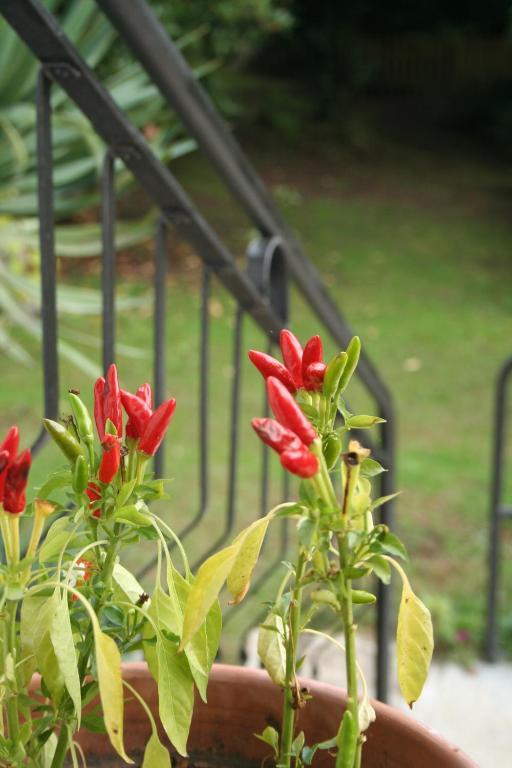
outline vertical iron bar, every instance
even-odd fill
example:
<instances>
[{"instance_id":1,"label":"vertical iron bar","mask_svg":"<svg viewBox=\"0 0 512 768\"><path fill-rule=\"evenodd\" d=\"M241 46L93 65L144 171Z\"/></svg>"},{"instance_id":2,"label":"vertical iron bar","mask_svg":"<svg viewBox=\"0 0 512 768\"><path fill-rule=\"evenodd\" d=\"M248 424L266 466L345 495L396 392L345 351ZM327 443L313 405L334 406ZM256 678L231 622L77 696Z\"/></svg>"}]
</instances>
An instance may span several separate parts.
<instances>
[{"instance_id":1,"label":"vertical iron bar","mask_svg":"<svg viewBox=\"0 0 512 768\"><path fill-rule=\"evenodd\" d=\"M268 512L269 490L269 466L270 452L267 446L263 444L261 446L262 455L261 478L260 513L261 518ZM265 383L263 387L263 403L262 410L264 418L269 416L269 406ZM267 354L271 354L272 350L272 342L269 340L267 347Z\"/></svg>"},{"instance_id":2,"label":"vertical iron bar","mask_svg":"<svg viewBox=\"0 0 512 768\"><path fill-rule=\"evenodd\" d=\"M377 648L376 671L376 695L379 700L386 702L388 697L389 677L389 645L391 634L391 624L390 619L392 594L391 589L379 580L377 590L378 595L377 610ZM386 414L387 420L382 426L382 444L383 450L388 459L387 472L382 473L381 488L381 495L385 496L395 492L395 468L394 463L396 452L394 426L392 414ZM393 502L390 502L382 507L380 521L391 528L393 523Z\"/></svg>"},{"instance_id":3,"label":"vertical iron bar","mask_svg":"<svg viewBox=\"0 0 512 768\"><path fill-rule=\"evenodd\" d=\"M501 502L503 482L503 469L505 442L505 420L507 409L507 389L508 379L512 371L512 357L502 367L499 373L496 385L494 422L494 435L492 455L491 501L488 562L489 572L488 595L485 646L485 653L488 661L495 662L498 656L498 636L497 627L498 593L500 573L500 539L502 518L501 511Z\"/></svg>"},{"instance_id":4,"label":"vertical iron bar","mask_svg":"<svg viewBox=\"0 0 512 768\"><path fill-rule=\"evenodd\" d=\"M209 376L209 347L210 339L209 328L209 303L211 280L211 273L208 267L204 266L202 274L201 305L201 333L199 391L200 402L199 447L200 454L199 459L200 501L199 514L200 518L205 514L209 500Z\"/></svg>"},{"instance_id":5,"label":"vertical iron bar","mask_svg":"<svg viewBox=\"0 0 512 768\"><path fill-rule=\"evenodd\" d=\"M165 397L165 367L166 301L167 250L166 246L167 224L164 215L159 215L157 222L155 236L154 298L154 408L158 407L163 401ZM164 443L162 443L154 459L154 469L157 477L163 477L165 460L164 451Z\"/></svg>"},{"instance_id":6,"label":"vertical iron bar","mask_svg":"<svg viewBox=\"0 0 512 768\"><path fill-rule=\"evenodd\" d=\"M115 158L109 149L104 158L101 186L102 202L102 256L103 260L102 279L103 307L103 368L105 372L115 359L114 347L115 343L115 284L116 280L115 221Z\"/></svg>"},{"instance_id":7,"label":"vertical iron bar","mask_svg":"<svg viewBox=\"0 0 512 768\"><path fill-rule=\"evenodd\" d=\"M243 329L243 311L239 305L236 314L235 327L234 350L233 354L234 370L232 386L231 420L230 429L230 447L228 493L227 520L227 530L230 531L234 523L236 511L236 497L238 462L239 426L240 395L241 389L242 368L241 363L241 353Z\"/></svg>"},{"instance_id":8,"label":"vertical iron bar","mask_svg":"<svg viewBox=\"0 0 512 768\"><path fill-rule=\"evenodd\" d=\"M57 330L56 267L53 196L53 167L51 109L51 82L41 67L38 75L36 96L37 118L37 152L38 186L39 234L41 258L41 305L42 327L42 356L44 376L44 415L49 418L56 419L58 415L59 383ZM43 428L32 446L32 451L37 451L43 444L46 434Z\"/></svg>"}]
</instances>

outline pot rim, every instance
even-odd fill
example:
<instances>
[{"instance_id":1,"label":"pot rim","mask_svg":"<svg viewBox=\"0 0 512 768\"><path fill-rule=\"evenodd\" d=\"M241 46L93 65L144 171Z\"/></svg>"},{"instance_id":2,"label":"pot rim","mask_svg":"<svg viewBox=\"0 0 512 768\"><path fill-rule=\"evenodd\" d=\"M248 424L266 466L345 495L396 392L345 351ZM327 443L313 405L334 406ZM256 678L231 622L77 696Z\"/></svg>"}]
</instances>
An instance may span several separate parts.
<instances>
[{"instance_id":1,"label":"pot rim","mask_svg":"<svg viewBox=\"0 0 512 768\"><path fill-rule=\"evenodd\" d=\"M450 754L455 768L479 768L477 763L462 750L428 727L411 716L385 703L372 699L371 703L375 710L380 729L389 729L407 734L417 742L434 744L446 754ZM272 690L276 689L265 670L241 666L218 663L213 666L210 680L222 686L237 684L256 689L267 687ZM313 698L321 698L323 702L338 706L346 700L345 690L331 684L307 678L300 678L301 684L307 686ZM152 678L144 661L122 663L124 673L131 678Z\"/></svg>"}]
</instances>

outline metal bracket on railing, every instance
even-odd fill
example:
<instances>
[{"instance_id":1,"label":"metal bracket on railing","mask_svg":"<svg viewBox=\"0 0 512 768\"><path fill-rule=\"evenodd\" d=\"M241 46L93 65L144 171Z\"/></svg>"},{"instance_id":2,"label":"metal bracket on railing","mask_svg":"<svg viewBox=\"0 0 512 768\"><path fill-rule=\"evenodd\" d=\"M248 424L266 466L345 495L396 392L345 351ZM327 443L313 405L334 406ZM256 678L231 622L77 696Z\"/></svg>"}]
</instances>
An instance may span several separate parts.
<instances>
[{"instance_id":1,"label":"metal bracket on railing","mask_svg":"<svg viewBox=\"0 0 512 768\"><path fill-rule=\"evenodd\" d=\"M489 553L489 574L486 635L485 650L488 661L493 662L497 660L499 644L498 640L497 621L501 550L501 537L502 525L505 518L512 517L512 505L507 505L503 502L504 480L503 468L506 457L505 443L506 433L507 391L512 375L512 358L509 358L502 366L499 372L496 384L491 490L490 530Z\"/></svg>"},{"instance_id":2,"label":"metal bracket on railing","mask_svg":"<svg viewBox=\"0 0 512 768\"><path fill-rule=\"evenodd\" d=\"M251 241L246 252L248 263L247 271L250 279L283 323L287 322L289 309L288 272L285 254L283 248L283 242L281 236L275 236L270 238L261 238Z\"/></svg>"}]
</instances>

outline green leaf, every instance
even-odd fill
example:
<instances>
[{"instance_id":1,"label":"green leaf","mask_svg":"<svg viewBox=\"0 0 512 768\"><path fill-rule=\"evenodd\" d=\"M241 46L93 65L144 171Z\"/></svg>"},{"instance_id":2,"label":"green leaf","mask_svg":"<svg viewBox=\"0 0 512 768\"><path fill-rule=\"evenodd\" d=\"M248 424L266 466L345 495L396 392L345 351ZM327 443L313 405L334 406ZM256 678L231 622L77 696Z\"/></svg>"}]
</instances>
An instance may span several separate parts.
<instances>
[{"instance_id":1,"label":"green leaf","mask_svg":"<svg viewBox=\"0 0 512 768\"><path fill-rule=\"evenodd\" d=\"M375 574L384 584L389 584L391 579L391 567L388 561L383 557L379 555L374 555L371 557L364 561L372 567Z\"/></svg>"},{"instance_id":2,"label":"green leaf","mask_svg":"<svg viewBox=\"0 0 512 768\"><path fill-rule=\"evenodd\" d=\"M388 531L381 536L379 540L383 548L392 555L398 556L405 560L408 560L408 556L405 547L398 537L390 532Z\"/></svg>"},{"instance_id":3,"label":"green leaf","mask_svg":"<svg viewBox=\"0 0 512 768\"><path fill-rule=\"evenodd\" d=\"M159 699L159 713L162 724L172 744L181 755L187 756L186 745L191 722L194 700L194 681L186 655L178 652L176 644L162 636L158 636L156 644L156 657L158 669L157 680Z\"/></svg>"},{"instance_id":4,"label":"green leaf","mask_svg":"<svg viewBox=\"0 0 512 768\"><path fill-rule=\"evenodd\" d=\"M137 505L128 505L114 510L114 517L116 521L123 522L136 527L146 527L151 525L151 518L146 514L138 509Z\"/></svg>"},{"instance_id":5,"label":"green leaf","mask_svg":"<svg viewBox=\"0 0 512 768\"><path fill-rule=\"evenodd\" d=\"M347 426L352 429L365 429L370 428L377 424L386 422L381 418L376 416L364 415L355 415L350 418L347 423Z\"/></svg>"},{"instance_id":6,"label":"green leaf","mask_svg":"<svg viewBox=\"0 0 512 768\"><path fill-rule=\"evenodd\" d=\"M371 458L367 458L363 460L360 466L360 472L363 476L368 477L372 477L377 476L382 473L387 471L379 462Z\"/></svg>"},{"instance_id":7,"label":"green leaf","mask_svg":"<svg viewBox=\"0 0 512 768\"><path fill-rule=\"evenodd\" d=\"M68 517L61 517L53 522L46 535L44 541L39 550L39 562L44 563L57 558L63 548L70 537L71 531L69 527L70 521Z\"/></svg>"},{"instance_id":8,"label":"green leaf","mask_svg":"<svg viewBox=\"0 0 512 768\"><path fill-rule=\"evenodd\" d=\"M264 517L252 523L244 532L243 531L235 541L238 545L238 550L233 564L227 578L227 587L232 596L231 604L238 604L245 596L248 590L253 570L258 560L263 542L270 520L268 517Z\"/></svg>"},{"instance_id":9,"label":"green leaf","mask_svg":"<svg viewBox=\"0 0 512 768\"><path fill-rule=\"evenodd\" d=\"M209 674L217 653L219 644L222 624L222 615L219 603L215 600L202 625L193 637L185 649L185 653L187 657L195 683L202 699L206 702L206 692ZM182 635L183 629L183 617L188 596L192 587L172 565L167 570L167 579L170 598L173 602L174 612L179 619L177 634Z\"/></svg>"},{"instance_id":10,"label":"green leaf","mask_svg":"<svg viewBox=\"0 0 512 768\"><path fill-rule=\"evenodd\" d=\"M273 750L275 757L278 757L279 753L279 735L276 729L271 726L267 726L261 734L254 734L256 738L265 743L269 745Z\"/></svg>"},{"instance_id":11,"label":"green leaf","mask_svg":"<svg viewBox=\"0 0 512 768\"><path fill-rule=\"evenodd\" d=\"M57 588L52 599L55 607L50 627L50 636L53 647L64 682L74 706L79 728L81 715L81 688L77 665L77 659L69 613L67 595L63 596L59 594L60 590Z\"/></svg>"},{"instance_id":12,"label":"green leaf","mask_svg":"<svg viewBox=\"0 0 512 768\"><path fill-rule=\"evenodd\" d=\"M279 686L285 686L286 666L286 652L283 639L284 631L283 619L274 613L270 613L263 625L259 627L258 643L257 648L259 656L272 681Z\"/></svg>"},{"instance_id":13,"label":"green leaf","mask_svg":"<svg viewBox=\"0 0 512 768\"><path fill-rule=\"evenodd\" d=\"M403 589L398 618L397 635L397 665L399 686L404 699L411 708L420 695L427 677L433 652L434 643L433 638L433 630L430 612L412 590L406 579L403 583Z\"/></svg>"},{"instance_id":14,"label":"green leaf","mask_svg":"<svg viewBox=\"0 0 512 768\"><path fill-rule=\"evenodd\" d=\"M120 653L114 640L101 631L97 618L93 623L96 665L100 696L106 728L111 744L122 759L129 763L134 763L125 753L123 741L123 726L124 704Z\"/></svg>"},{"instance_id":15,"label":"green leaf","mask_svg":"<svg viewBox=\"0 0 512 768\"><path fill-rule=\"evenodd\" d=\"M117 562L113 569L114 590L120 590L122 600L128 599L131 603L136 603L144 592L143 588L133 574Z\"/></svg>"},{"instance_id":16,"label":"green leaf","mask_svg":"<svg viewBox=\"0 0 512 768\"><path fill-rule=\"evenodd\" d=\"M57 597L54 592L50 598L27 597L23 600L21 612L22 652L23 656L34 654L37 661L37 666L50 693L53 703L58 706L65 688L65 683L61 668L54 649L50 634L53 618L57 608Z\"/></svg>"},{"instance_id":17,"label":"green leaf","mask_svg":"<svg viewBox=\"0 0 512 768\"><path fill-rule=\"evenodd\" d=\"M117 497L116 501L116 505L117 509L121 509L124 505L125 506L131 495L132 494L137 482L136 477L130 481L124 484L121 488Z\"/></svg>"},{"instance_id":18,"label":"green leaf","mask_svg":"<svg viewBox=\"0 0 512 768\"><path fill-rule=\"evenodd\" d=\"M38 498L45 499L55 490L61 488L71 486L72 480L72 472L68 469L53 472L48 478L37 490L37 494Z\"/></svg>"},{"instance_id":19,"label":"green leaf","mask_svg":"<svg viewBox=\"0 0 512 768\"><path fill-rule=\"evenodd\" d=\"M171 761L169 753L166 747L160 741L156 732L153 732L148 741L145 748L143 763L141 768L171 768Z\"/></svg>"},{"instance_id":20,"label":"green leaf","mask_svg":"<svg viewBox=\"0 0 512 768\"><path fill-rule=\"evenodd\" d=\"M370 511L373 511L391 500L397 497L401 493L400 491L395 493L380 497L373 501L370 507Z\"/></svg>"}]
</instances>

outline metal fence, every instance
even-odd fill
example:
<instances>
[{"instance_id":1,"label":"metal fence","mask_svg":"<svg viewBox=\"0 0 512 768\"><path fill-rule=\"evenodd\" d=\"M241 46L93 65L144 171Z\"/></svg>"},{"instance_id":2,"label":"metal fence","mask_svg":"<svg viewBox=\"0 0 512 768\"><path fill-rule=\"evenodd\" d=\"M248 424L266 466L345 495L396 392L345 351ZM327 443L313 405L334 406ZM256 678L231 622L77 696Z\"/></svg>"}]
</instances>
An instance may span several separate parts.
<instances>
[{"instance_id":1,"label":"metal fence","mask_svg":"<svg viewBox=\"0 0 512 768\"><path fill-rule=\"evenodd\" d=\"M237 526L240 512L236 494L239 475L239 418L242 387L243 328L247 321L261 329L270 351L282 327L290 320L291 286L295 286L307 306L338 347L346 345L353 334L340 311L327 292L318 273L278 213L266 189L148 5L142 0L111 0L96 1L186 127L259 233L247 252L247 268L243 269L225 244L207 222L167 166L158 160L141 134L127 120L40 0L0 0L0 12L41 63L37 92L39 213L40 231L44 389L44 415L57 419L59 411L59 358L58 354L57 275L54 235L51 91L56 87L63 89L92 125L106 145L101 189L102 207L103 367L107 367L115 358L116 340L115 313L116 279L114 162L120 159L160 212L155 233L154 260L154 384L156 405L163 400L165 390L167 229L178 231L202 261L199 359L200 381L198 408L199 504L181 535L188 535L211 513L209 501L211 486L209 471L211 444L208 433L211 382L209 301L213 279L218 280L234 301L230 403L226 421L230 447L227 465L227 487L223 518L216 521L218 538L202 547L202 558L225 542ZM363 355L358 369L359 379L386 421L381 428L373 452L390 470L382 476L381 491L385 496L394 490L394 420L391 396L367 356ZM386 699L387 686L390 591L379 583L377 678L377 697ZM254 469L252 483L259 483L260 512L266 512L271 475L267 450L259 467ZM260 584L273 574L287 550L285 527L267 566L258 578ZM391 524L392 504L387 504L382 513L382 521ZM45 437L42 431L34 445L35 452L43 447ZM160 453L155 471L164 473L164 455ZM148 561L141 566L142 574L153 565Z\"/></svg>"}]
</instances>

